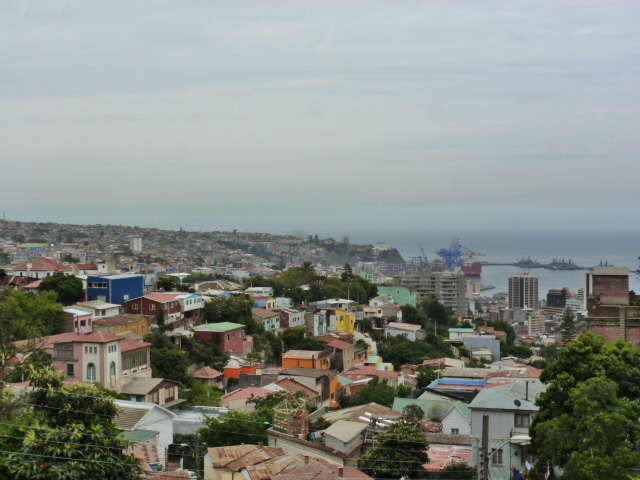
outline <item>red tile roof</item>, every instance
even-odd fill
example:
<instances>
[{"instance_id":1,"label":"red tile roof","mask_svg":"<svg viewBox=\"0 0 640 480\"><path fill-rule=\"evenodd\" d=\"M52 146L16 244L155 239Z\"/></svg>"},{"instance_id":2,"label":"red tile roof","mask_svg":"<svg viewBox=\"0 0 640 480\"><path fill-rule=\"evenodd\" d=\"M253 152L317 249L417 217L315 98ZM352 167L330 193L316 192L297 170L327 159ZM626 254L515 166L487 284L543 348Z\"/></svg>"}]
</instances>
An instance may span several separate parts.
<instances>
[{"instance_id":1,"label":"red tile roof","mask_svg":"<svg viewBox=\"0 0 640 480\"><path fill-rule=\"evenodd\" d=\"M153 344L148 342L138 341L134 341L123 338L121 345L121 352L124 353L137 350L146 348L150 348Z\"/></svg>"},{"instance_id":2,"label":"red tile roof","mask_svg":"<svg viewBox=\"0 0 640 480\"><path fill-rule=\"evenodd\" d=\"M206 366L193 373L194 378L215 379L223 376L223 373L216 370L210 367Z\"/></svg>"},{"instance_id":3,"label":"red tile roof","mask_svg":"<svg viewBox=\"0 0 640 480\"><path fill-rule=\"evenodd\" d=\"M161 293L150 293L142 297L159 303L166 303L170 302L177 301L176 297L181 294Z\"/></svg>"},{"instance_id":4,"label":"red tile roof","mask_svg":"<svg viewBox=\"0 0 640 480\"><path fill-rule=\"evenodd\" d=\"M28 263L31 263L30 271L71 271L72 268L57 262L49 258L43 257L39 257ZM28 270L27 262L14 268L15 271L24 271Z\"/></svg>"},{"instance_id":5,"label":"red tile roof","mask_svg":"<svg viewBox=\"0 0 640 480\"><path fill-rule=\"evenodd\" d=\"M227 402L235 400L248 399L254 397L260 398L264 398L270 394L275 392L259 387L247 387L247 388L234 391L222 397L222 401Z\"/></svg>"},{"instance_id":6,"label":"red tile roof","mask_svg":"<svg viewBox=\"0 0 640 480\"><path fill-rule=\"evenodd\" d=\"M312 399L319 396L319 392L298 381L290 377L289 377L273 382L280 387L283 388L289 392L296 394L297 392L301 391L305 392L307 399Z\"/></svg>"},{"instance_id":7,"label":"red tile roof","mask_svg":"<svg viewBox=\"0 0 640 480\"><path fill-rule=\"evenodd\" d=\"M344 350L354 346L353 344L337 339L327 344L330 347L335 348L340 350Z\"/></svg>"},{"instance_id":8,"label":"red tile roof","mask_svg":"<svg viewBox=\"0 0 640 480\"><path fill-rule=\"evenodd\" d=\"M122 341L123 337L107 332L96 332L91 334L83 335L78 335L65 341L68 342L72 342L95 343L106 343L116 341Z\"/></svg>"},{"instance_id":9,"label":"red tile roof","mask_svg":"<svg viewBox=\"0 0 640 480\"><path fill-rule=\"evenodd\" d=\"M97 270L98 268L96 264L92 262L88 263L83 263L85 264L79 263L75 264L75 267L79 270Z\"/></svg>"}]
</instances>

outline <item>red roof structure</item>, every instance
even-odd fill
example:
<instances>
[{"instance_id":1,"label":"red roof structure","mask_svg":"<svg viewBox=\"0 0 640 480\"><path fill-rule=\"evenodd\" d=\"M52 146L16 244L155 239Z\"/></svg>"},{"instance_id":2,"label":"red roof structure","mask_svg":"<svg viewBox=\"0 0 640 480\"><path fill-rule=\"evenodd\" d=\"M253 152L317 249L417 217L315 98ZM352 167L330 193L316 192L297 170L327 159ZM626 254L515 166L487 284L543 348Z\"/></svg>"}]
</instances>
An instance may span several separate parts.
<instances>
[{"instance_id":1,"label":"red roof structure","mask_svg":"<svg viewBox=\"0 0 640 480\"><path fill-rule=\"evenodd\" d=\"M223 373L216 370L210 367L206 366L198 370L193 373L194 378L203 379L216 379L224 375Z\"/></svg>"},{"instance_id":2,"label":"red roof structure","mask_svg":"<svg viewBox=\"0 0 640 480\"><path fill-rule=\"evenodd\" d=\"M260 398L264 398L270 394L275 392L259 387L247 387L247 388L234 391L222 397L221 401L227 402L235 400L239 400L253 398L255 397Z\"/></svg>"},{"instance_id":3,"label":"red roof structure","mask_svg":"<svg viewBox=\"0 0 640 480\"><path fill-rule=\"evenodd\" d=\"M352 344L339 339L337 339L327 344L328 347L335 348L339 350L345 350L351 347L355 346Z\"/></svg>"},{"instance_id":4,"label":"red roof structure","mask_svg":"<svg viewBox=\"0 0 640 480\"><path fill-rule=\"evenodd\" d=\"M72 270L72 268L66 265L59 263L55 261L50 258L44 257L38 257L30 262L31 266L29 268L27 263L18 266L14 268L14 271L24 271L28 270L35 271L56 271L63 272Z\"/></svg>"}]
</instances>

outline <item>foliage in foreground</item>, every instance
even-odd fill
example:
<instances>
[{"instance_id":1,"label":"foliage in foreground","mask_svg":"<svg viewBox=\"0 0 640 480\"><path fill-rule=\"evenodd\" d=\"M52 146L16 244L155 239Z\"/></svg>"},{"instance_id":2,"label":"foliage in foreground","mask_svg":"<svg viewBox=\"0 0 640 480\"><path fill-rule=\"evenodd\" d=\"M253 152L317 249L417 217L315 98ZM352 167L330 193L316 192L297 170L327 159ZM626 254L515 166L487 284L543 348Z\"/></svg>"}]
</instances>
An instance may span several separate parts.
<instances>
[{"instance_id":1,"label":"foliage in foreground","mask_svg":"<svg viewBox=\"0 0 640 480\"><path fill-rule=\"evenodd\" d=\"M66 385L63 374L46 369L38 372L33 369L30 376L34 389L30 395L34 417L32 425L16 427L16 433L20 433L23 439L15 451L1 460L9 478L17 480L68 480L107 479L138 480L142 472L139 460L132 455L125 454L124 450L130 446L113 422L116 412L116 407L111 398L105 396L95 387L87 385Z\"/></svg>"}]
</instances>

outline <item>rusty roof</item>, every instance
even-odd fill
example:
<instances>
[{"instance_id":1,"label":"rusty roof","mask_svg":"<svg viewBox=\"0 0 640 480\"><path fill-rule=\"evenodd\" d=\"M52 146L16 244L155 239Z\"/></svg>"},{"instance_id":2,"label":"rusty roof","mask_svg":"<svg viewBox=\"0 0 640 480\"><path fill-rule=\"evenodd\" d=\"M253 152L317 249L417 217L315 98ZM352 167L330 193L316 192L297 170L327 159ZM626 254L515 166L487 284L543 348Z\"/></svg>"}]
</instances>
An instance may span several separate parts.
<instances>
[{"instance_id":1,"label":"rusty roof","mask_svg":"<svg viewBox=\"0 0 640 480\"><path fill-rule=\"evenodd\" d=\"M276 447L249 445L238 445L234 446L209 448L208 451L214 468L220 468L225 467L231 471L236 472L247 467L263 463L277 457L282 457L287 455L285 451L280 447Z\"/></svg>"}]
</instances>

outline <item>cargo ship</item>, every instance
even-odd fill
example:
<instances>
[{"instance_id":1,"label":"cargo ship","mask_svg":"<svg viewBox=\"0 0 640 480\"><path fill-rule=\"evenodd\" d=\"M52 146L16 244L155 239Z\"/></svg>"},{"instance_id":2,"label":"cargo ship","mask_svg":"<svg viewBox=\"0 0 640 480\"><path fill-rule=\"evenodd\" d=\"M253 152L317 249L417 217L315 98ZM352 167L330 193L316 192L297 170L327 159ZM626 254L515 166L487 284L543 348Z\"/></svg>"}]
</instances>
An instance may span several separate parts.
<instances>
[{"instance_id":1,"label":"cargo ship","mask_svg":"<svg viewBox=\"0 0 640 480\"><path fill-rule=\"evenodd\" d=\"M469 263L465 262L462 266L462 271L468 276L480 276L482 273L482 266L481 262L475 261L476 262Z\"/></svg>"}]
</instances>

